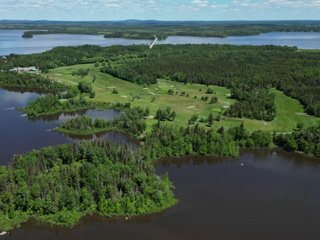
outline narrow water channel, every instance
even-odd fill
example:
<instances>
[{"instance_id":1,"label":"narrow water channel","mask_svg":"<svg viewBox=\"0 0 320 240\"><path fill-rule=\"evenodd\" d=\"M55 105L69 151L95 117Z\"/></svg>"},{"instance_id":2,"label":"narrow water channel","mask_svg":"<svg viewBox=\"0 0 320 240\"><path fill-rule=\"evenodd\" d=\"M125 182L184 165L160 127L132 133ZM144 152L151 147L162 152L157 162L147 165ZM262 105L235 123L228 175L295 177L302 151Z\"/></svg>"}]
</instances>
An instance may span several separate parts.
<instances>
[{"instance_id":1,"label":"narrow water channel","mask_svg":"<svg viewBox=\"0 0 320 240\"><path fill-rule=\"evenodd\" d=\"M105 139L117 142L135 144L136 142L130 135L114 131L87 136L83 136L68 134L64 134L50 131L60 123L74 117L81 116L85 114L90 117L108 120L120 115L120 112L111 109L102 111L98 111L93 109L77 111L72 113L66 113L56 114L34 118L21 117L25 113L18 111L12 109L16 107L24 107L31 101L40 96L40 93L23 92L25 90L16 88L8 90L0 89L0 165L3 165L11 161L14 154L21 154L34 149L39 149L46 146L56 145L90 138Z\"/></svg>"}]
</instances>

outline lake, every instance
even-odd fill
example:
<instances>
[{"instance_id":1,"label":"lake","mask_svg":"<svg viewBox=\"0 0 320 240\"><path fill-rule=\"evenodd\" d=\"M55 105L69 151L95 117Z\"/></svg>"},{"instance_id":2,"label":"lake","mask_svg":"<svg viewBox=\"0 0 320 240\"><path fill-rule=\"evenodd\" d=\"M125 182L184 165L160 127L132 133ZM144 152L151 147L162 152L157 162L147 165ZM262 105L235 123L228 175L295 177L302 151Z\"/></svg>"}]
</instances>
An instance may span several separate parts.
<instances>
[{"instance_id":1,"label":"lake","mask_svg":"<svg viewBox=\"0 0 320 240\"><path fill-rule=\"evenodd\" d=\"M21 54L27 54L43 52L57 46L74 46L87 44L104 46L121 45L144 44L151 44L151 40L137 40L118 38L105 38L101 35L83 35L61 34L36 35L31 39L26 39L21 37L24 31L25 30L0 30L0 55L9 55L10 53ZM225 38L208 38L198 37L176 36L172 36L163 41L159 41L158 44L224 44L247 45L267 45L269 44L285 46L296 46L301 49L320 49L320 33L287 33L277 32L275 33L264 33L259 35L249 36L236 36Z\"/></svg>"},{"instance_id":2,"label":"lake","mask_svg":"<svg viewBox=\"0 0 320 240\"><path fill-rule=\"evenodd\" d=\"M69 135L61 133L48 131L58 126L58 124L67 120L73 117L81 116L85 114L93 118L101 118L107 120L119 115L121 113L112 109L103 111L91 110L84 110L73 113L67 113L57 114L36 118L21 117L25 113L14 110L9 110L12 108L26 106L30 100L31 101L40 96L38 93L23 92L23 89L11 88L10 91L2 89L0 89L0 131L1 135L0 140L0 165L3 165L12 160L12 156L15 154L21 154L34 149L39 149L45 146L61 144L88 138L88 136ZM136 141L126 134L121 133L114 131L112 131L105 134L95 134L91 137L102 139L108 139L113 141L122 142L136 143Z\"/></svg>"},{"instance_id":3,"label":"lake","mask_svg":"<svg viewBox=\"0 0 320 240\"><path fill-rule=\"evenodd\" d=\"M67 228L51 226L31 220L1 238L14 240L55 239L73 239L77 240L98 239L130 239L134 240L149 239L191 240L196 239L242 240L299 239L318 239L319 234L320 196L320 160L295 153L290 153L277 149L259 149L255 150L242 150L240 158L189 156L178 158L163 158L156 162L157 174L163 174L167 171L176 188L174 191L179 201L177 205L160 213L137 217L127 220L119 218L108 219L95 215L82 218L79 224L72 228ZM8 108L24 106L29 102L42 94L25 92L21 89L12 88L9 90L0 89L0 165L6 164L15 153L21 153L33 149L38 149L44 146L60 144L75 141L79 141L82 137L72 137L46 130L56 127L58 123L77 116L85 114L89 116L110 119L121 114L113 110L102 111L88 110L62 114L38 119L29 119L25 117L21 117L22 113L15 110L3 110ZM136 144L133 139L123 133L112 132L93 137L107 139L113 141Z\"/></svg>"},{"instance_id":4,"label":"lake","mask_svg":"<svg viewBox=\"0 0 320 240\"><path fill-rule=\"evenodd\" d=\"M22 239L26 240L43 239L49 240L54 239L83 240L91 239L136 240L146 239L161 240L165 239L176 240L192 240L196 239L207 240L254 240L287 239L294 240L309 239L307 240L318 239L319 234L320 194L319 188L320 178L320 168L316 160L297 154L287 153L281 150L260 149L243 151L240 159L235 159L211 157L189 156L181 158L167 158L157 161L156 166L159 175L167 171L176 188L175 193L180 202L176 206L163 212L146 216L136 217L128 220L122 219L108 219L95 215L82 218L79 224L72 228L53 227L31 220L2 239Z\"/></svg>"}]
</instances>

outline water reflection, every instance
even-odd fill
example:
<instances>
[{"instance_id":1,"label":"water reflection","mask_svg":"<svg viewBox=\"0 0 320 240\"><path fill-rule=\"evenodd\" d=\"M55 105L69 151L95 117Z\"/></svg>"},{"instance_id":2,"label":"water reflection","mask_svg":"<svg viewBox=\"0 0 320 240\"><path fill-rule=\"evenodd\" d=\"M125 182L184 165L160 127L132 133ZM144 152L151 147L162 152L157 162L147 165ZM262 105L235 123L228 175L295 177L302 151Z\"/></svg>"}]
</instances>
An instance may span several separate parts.
<instances>
[{"instance_id":1,"label":"water reflection","mask_svg":"<svg viewBox=\"0 0 320 240\"><path fill-rule=\"evenodd\" d=\"M278 161L279 164L283 162L285 163L283 164L289 164L294 168L305 168L303 167L319 168L320 166L320 159L315 157L304 155L306 154L300 153L291 152L283 151L285 150L279 148L275 148L271 150L267 148L251 149L246 149L244 148L240 150L240 155L243 157L251 157L254 161L252 162L265 163L272 161Z\"/></svg>"},{"instance_id":2,"label":"water reflection","mask_svg":"<svg viewBox=\"0 0 320 240\"><path fill-rule=\"evenodd\" d=\"M160 213L137 217L127 220L120 218L108 219L95 215L82 218L79 224L73 228L65 228L47 225L31 220L2 238L11 240L18 239L30 240L39 239L65 239L72 240L103 239L107 237L114 240L127 239L135 240L146 239L160 240L164 239L181 240L205 239L234 240L253 240L288 239L292 240L309 239L318 239L319 234L320 196L319 186L320 182L320 170L317 159L294 153L288 153L278 149L259 149L253 150L243 149L239 158L196 156L189 156L178 158L162 158L156 164L157 174L168 172L171 180L174 184L175 188L174 192L180 201L176 206ZM40 119L35 122L20 117L21 113L17 111L2 111L0 115L0 147L0 164L4 164L10 160L13 154L40 148L46 146L82 140L75 136L46 131L57 126L58 122L85 113L94 117L112 117L117 112L98 112L94 110L77 112L74 116L61 115L53 121ZM95 134L94 138L104 138L113 141L131 142L130 137L112 130L106 134ZM23 93L12 93L15 97L8 101L2 101L3 96L8 96L8 91L0 89L0 104L1 108L13 107L15 98L22 98ZM33 93L28 98L32 99L40 95ZM22 108L27 102L18 101Z\"/></svg>"},{"instance_id":3,"label":"water reflection","mask_svg":"<svg viewBox=\"0 0 320 240\"><path fill-rule=\"evenodd\" d=\"M278 150L255 149L257 150L243 150L242 155L238 159L201 156L189 156L178 158L163 158L156 163L157 173L162 174L168 171L171 180L176 187L174 191L180 201L176 206L160 213L137 217L127 220L120 218L105 218L95 214L81 219L78 225L73 228L66 228L51 226L31 220L12 232L10 236L5 236L4 239L58 239L79 240L91 238L96 239L103 239L107 236L114 240L132 239L130 240L151 239L160 240L164 239L183 240L205 239L234 240L254 240L287 239L294 240L318 238L318 230L320 209L319 205L320 197L319 185L320 181L319 169L315 166L308 164L304 167L292 167L294 162L299 160L301 155L291 154Z\"/></svg>"},{"instance_id":4,"label":"water reflection","mask_svg":"<svg viewBox=\"0 0 320 240\"><path fill-rule=\"evenodd\" d=\"M104 139L116 142L125 143L127 140L131 145L136 146L137 142L133 138L128 135L114 131L110 132L97 134L90 136L78 136L61 134L57 132L50 131L61 123L71 118L86 115L94 119L97 118L108 120L120 115L122 112L110 109L103 111L98 111L94 109L84 110L74 112L62 113L34 118L21 117L22 112L14 110L8 110L4 111L4 109L10 109L16 107L23 107L27 105L28 101L32 101L43 94L43 92L26 92L21 88L10 88L9 91L4 89L0 89L0 131L1 135L0 140L0 166L10 162L14 154L22 154L33 149L39 149L46 146L50 146L78 141L92 137L96 139Z\"/></svg>"},{"instance_id":5,"label":"water reflection","mask_svg":"<svg viewBox=\"0 0 320 240\"><path fill-rule=\"evenodd\" d=\"M110 120L120 115L123 112L116 110L112 109L102 110L104 111L99 111L96 109L81 109L83 110L79 110L72 112L63 112L35 117L29 117L28 120L32 122L43 121L51 122L54 121L64 122L72 118L80 117L85 115L92 118L94 120L97 118L105 120Z\"/></svg>"},{"instance_id":6,"label":"water reflection","mask_svg":"<svg viewBox=\"0 0 320 240\"><path fill-rule=\"evenodd\" d=\"M183 165L187 165L200 166L206 163L210 166L217 164L232 162L234 162L238 160L235 158L220 157L212 156L191 155L187 156L179 157L167 157L157 160L155 164L156 166L169 167L173 165L177 167L177 168L181 168Z\"/></svg>"},{"instance_id":7,"label":"water reflection","mask_svg":"<svg viewBox=\"0 0 320 240\"><path fill-rule=\"evenodd\" d=\"M78 134L64 133L58 133L75 141L80 140L93 140L91 139L107 140L113 142L118 142L124 144L128 144L135 147L139 146L140 142L131 136L130 134L113 130L111 131L106 131L98 133L85 135Z\"/></svg>"}]
</instances>

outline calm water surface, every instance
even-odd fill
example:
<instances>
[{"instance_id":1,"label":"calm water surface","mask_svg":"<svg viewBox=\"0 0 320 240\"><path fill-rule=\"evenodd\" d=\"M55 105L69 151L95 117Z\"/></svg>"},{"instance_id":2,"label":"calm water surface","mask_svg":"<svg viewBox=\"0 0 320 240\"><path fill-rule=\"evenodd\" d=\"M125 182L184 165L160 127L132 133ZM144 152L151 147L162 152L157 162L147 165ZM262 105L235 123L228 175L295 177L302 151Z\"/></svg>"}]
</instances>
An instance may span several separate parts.
<instances>
[{"instance_id":1,"label":"calm water surface","mask_svg":"<svg viewBox=\"0 0 320 240\"><path fill-rule=\"evenodd\" d=\"M17 89L9 91L8 90L0 89L0 165L5 164L11 160L14 154L20 154L33 149L39 149L45 146L67 143L80 140L89 137L73 135L66 135L61 133L47 131L58 126L58 124L67 120L73 117L81 116L85 114L93 118L101 118L107 120L119 115L120 112L113 110L107 110L103 111L91 110L78 111L74 113L68 113L56 114L35 119L31 118L21 117L24 113L14 110L7 110L16 107L22 107L27 105L29 101L33 100L40 95L36 93L24 92ZM103 134L95 134L90 137L102 139L108 139L112 141L123 142L129 141L127 142L134 144L135 142L132 138L125 134L113 131Z\"/></svg>"},{"instance_id":2,"label":"calm water surface","mask_svg":"<svg viewBox=\"0 0 320 240\"><path fill-rule=\"evenodd\" d=\"M69 239L73 240L97 239L130 240L152 239L159 240L163 239L182 240L206 239L229 240L257 240L284 239L297 240L306 239L310 240L319 239L320 191L319 192L320 176L319 161L297 154L293 154L278 150L266 150L260 149L254 151L250 150L242 152L242 156L238 159L192 156L180 158L167 158L159 160L156 164L159 175L169 171L170 177L176 187L175 194L180 201L176 206L161 213L133 218L129 220L119 219L107 219L95 215L83 218L79 224L72 229L68 228L52 227L31 220L12 232L3 239L22 239L26 240L41 239Z\"/></svg>"},{"instance_id":3,"label":"calm water surface","mask_svg":"<svg viewBox=\"0 0 320 240\"><path fill-rule=\"evenodd\" d=\"M83 35L61 34L36 35L31 39L25 39L21 37L24 31L25 30L0 30L0 55L9 55L10 53L23 54L27 54L43 52L57 46L74 46L88 44L104 46L119 45L146 44L150 44L151 40L137 40L117 38L105 38L101 35ZM296 46L302 49L320 49L320 33L267 33L253 36L245 36L222 38L206 38L198 37L176 36L170 37L163 41L159 41L158 44L216 44L255 45L267 45L269 44L285 46Z\"/></svg>"}]
</instances>

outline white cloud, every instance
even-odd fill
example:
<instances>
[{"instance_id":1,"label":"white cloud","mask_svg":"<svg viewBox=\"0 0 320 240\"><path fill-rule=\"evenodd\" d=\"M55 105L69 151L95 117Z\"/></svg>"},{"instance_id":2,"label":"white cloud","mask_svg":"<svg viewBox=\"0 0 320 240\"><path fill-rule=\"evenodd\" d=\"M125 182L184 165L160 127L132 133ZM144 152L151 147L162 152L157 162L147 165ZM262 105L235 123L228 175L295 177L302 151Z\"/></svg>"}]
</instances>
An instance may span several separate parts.
<instances>
[{"instance_id":1,"label":"white cloud","mask_svg":"<svg viewBox=\"0 0 320 240\"><path fill-rule=\"evenodd\" d=\"M320 7L320 0L0 0L0 19L4 18L13 19L43 19L66 20L106 20L110 19L114 20L134 18L141 19L163 19L174 20L178 18L182 20L185 19L216 19L218 20L227 18L248 19L253 17L247 13L261 12L265 15L256 15L255 18L260 18L260 16L272 16L274 18L282 19L286 16L303 16L298 19L307 19L311 16L308 12L313 12L312 19L320 18L316 12Z\"/></svg>"},{"instance_id":2,"label":"white cloud","mask_svg":"<svg viewBox=\"0 0 320 240\"><path fill-rule=\"evenodd\" d=\"M193 0L191 3L198 6L199 7L207 7L209 3L208 1L204 0Z\"/></svg>"}]
</instances>

